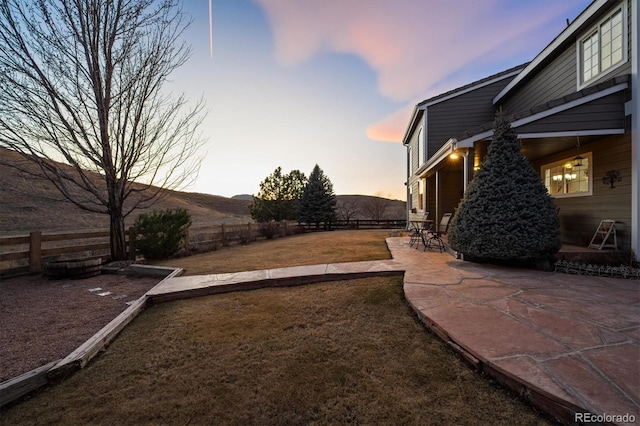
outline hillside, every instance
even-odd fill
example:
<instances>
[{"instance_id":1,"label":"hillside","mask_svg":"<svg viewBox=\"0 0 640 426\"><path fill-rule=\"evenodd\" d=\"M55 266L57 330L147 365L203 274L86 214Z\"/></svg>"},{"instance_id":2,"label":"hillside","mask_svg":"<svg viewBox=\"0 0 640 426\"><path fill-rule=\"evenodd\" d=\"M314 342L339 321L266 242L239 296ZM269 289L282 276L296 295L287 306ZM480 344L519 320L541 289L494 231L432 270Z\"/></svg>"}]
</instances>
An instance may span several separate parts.
<instances>
[{"instance_id":1,"label":"hillside","mask_svg":"<svg viewBox=\"0 0 640 426\"><path fill-rule=\"evenodd\" d=\"M0 235L22 234L36 230L47 232L108 229L109 223L107 215L84 211L65 199L51 183L42 179L37 179L10 166L21 160L16 153L0 148ZM194 225L205 225L214 223L239 221L247 222L252 220L247 207L251 204L251 196L245 194L230 198L208 194L174 191L166 191L166 195L151 208L135 211L125 220L128 227L140 213L157 209L167 209L184 208L190 212ZM403 218L405 214L405 202L361 195L338 195L337 199L338 207L338 219L344 219L340 213L345 208L350 212L355 209L355 213L350 219L370 219L372 212L384 210L383 217L391 219ZM31 171L37 171L36 166L28 166Z\"/></svg>"},{"instance_id":2,"label":"hillside","mask_svg":"<svg viewBox=\"0 0 640 426\"><path fill-rule=\"evenodd\" d=\"M36 230L50 232L54 231L108 229L109 223L107 215L84 211L65 199L50 182L32 177L9 166L10 164L20 161L20 157L13 152L0 148L0 201L0 235L18 234ZM205 194L174 191L166 191L166 195L151 208L134 212L126 220L127 226L131 224L140 213L156 209L185 208L191 213L194 225L201 225L226 221L251 221L248 209L250 201ZM36 171L32 165L29 170Z\"/></svg>"}]
</instances>

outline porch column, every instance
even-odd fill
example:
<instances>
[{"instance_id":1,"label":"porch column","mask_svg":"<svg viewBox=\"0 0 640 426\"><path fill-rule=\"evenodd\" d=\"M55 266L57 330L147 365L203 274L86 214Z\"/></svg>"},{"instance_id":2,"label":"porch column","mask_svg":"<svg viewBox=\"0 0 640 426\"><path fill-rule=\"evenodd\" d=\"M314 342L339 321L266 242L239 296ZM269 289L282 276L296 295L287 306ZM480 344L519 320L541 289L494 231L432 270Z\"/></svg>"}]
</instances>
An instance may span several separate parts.
<instances>
[{"instance_id":1,"label":"porch column","mask_svg":"<svg viewBox=\"0 0 640 426\"><path fill-rule=\"evenodd\" d=\"M469 180L469 151L465 151L463 154L463 195L466 191Z\"/></svg>"},{"instance_id":2,"label":"porch column","mask_svg":"<svg viewBox=\"0 0 640 426\"><path fill-rule=\"evenodd\" d=\"M441 204L440 199L440 172L436 170L435 175L435 208L436 206L435 212L434 223L437 223L440 217Z\"/></svg>"}]
</instances>

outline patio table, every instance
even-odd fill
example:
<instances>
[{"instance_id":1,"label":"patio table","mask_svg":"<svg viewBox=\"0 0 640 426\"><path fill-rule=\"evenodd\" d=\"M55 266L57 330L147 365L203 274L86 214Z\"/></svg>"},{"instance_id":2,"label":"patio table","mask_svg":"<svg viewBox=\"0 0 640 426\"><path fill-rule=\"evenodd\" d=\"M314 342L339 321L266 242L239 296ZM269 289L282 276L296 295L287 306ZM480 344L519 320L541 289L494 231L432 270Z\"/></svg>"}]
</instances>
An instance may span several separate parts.
<instances>
[{"instance_id":1,"label":"patio table","mask_svg":"<svg viewBox=\"0 0 640 426\"><path fill-rule=\"evenodd\" d=\"M412 233L411 235L410 246L416 243L416 249L418 248L420 241L427 247L427 242L425 238L425 232L429 231L433 224L433 220L423 219L425 220L410 220L410 229Z\"/></svg>"}]
</instances>

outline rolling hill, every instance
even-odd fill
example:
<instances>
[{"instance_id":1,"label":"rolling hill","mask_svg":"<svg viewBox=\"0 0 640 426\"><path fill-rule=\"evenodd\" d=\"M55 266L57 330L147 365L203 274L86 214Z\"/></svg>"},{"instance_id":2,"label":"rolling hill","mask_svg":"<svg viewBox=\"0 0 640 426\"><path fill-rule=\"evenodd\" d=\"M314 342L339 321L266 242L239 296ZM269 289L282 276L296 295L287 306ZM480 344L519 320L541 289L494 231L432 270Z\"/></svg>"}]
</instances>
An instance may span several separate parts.
<instances>
[{"instance_id":1,"label":"rolling hill","mask_svg":"<svg viewBox=\"0 0 640 426\"><path fill-rule=\"evenodd\" d=\"M107 215L84 211L65 199L51 183L45 180L35 178L10 166L21 160L15 152L0 148L0 235L22 234L37 230L46 232L92 230L108 229L109 223ZM190 212L194 225L204 225L225 222L248 222L252 220L248 210L252 196L244 194L230 198L215 195L167 190L164 197L152 207L144 210L137 210L125 220L128 227L139 214L156 209L166 209L185 208ZM386 205L386 216L394 219L404 217L404 202L359 195L337 196L339 207L345 203L358 207L358 214L352 218L368 218L367 207L382 203ZM31 171L37 171L36 166L30 166Z\"/></svg>"}]
</instances>

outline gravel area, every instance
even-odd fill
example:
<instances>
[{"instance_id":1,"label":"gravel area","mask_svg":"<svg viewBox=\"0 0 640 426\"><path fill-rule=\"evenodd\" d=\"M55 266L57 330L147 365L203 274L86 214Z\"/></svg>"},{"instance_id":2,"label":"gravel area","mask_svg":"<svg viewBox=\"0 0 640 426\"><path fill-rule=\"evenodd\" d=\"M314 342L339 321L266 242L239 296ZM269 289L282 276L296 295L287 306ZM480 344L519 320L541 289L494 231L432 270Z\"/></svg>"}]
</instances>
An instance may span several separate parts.
<instances>
[{"instance_id":1,"label":"gravel area","mask_svg":"<svg viewBox=\"0 0 640 426\"><path fill-rule=\"evenodd\" d=\"M66 356L79 346L128 307L127 303L136 300L159 282L162 278L154 277L130 277L119 275L105 275L79 280L48 280L39 275L3 279L0 283L0 382L8 380L33 369Z\"/></svg>"}]
</instances>

